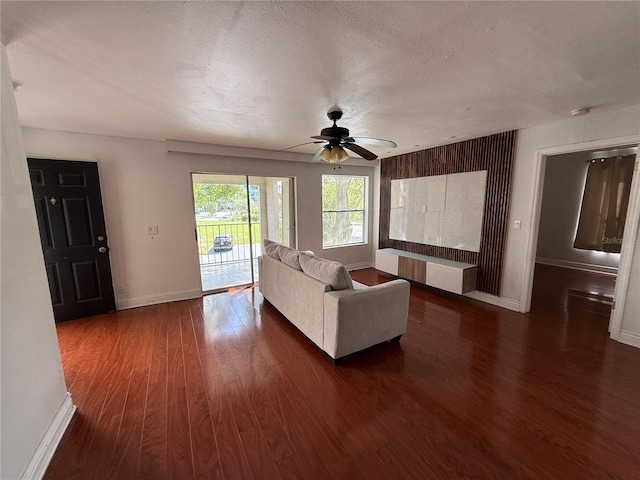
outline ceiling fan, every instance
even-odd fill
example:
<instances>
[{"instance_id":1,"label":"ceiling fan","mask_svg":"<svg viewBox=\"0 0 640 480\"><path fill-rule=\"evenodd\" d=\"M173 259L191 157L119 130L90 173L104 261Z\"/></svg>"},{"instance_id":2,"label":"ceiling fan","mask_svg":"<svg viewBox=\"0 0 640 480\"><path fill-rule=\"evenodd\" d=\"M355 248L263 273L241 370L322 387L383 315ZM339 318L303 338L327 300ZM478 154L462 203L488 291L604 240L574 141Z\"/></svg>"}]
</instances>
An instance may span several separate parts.
<instances>
[{"instance_id":1,"label":"ceiling fan","mask_svg":"<svg viewBox=\"0 0 640 480\"><path fill-rule=\"evenodd\" d=\"M325 143L315 154L311 161L314 162L324 161L330 163L341 163L350 157L345 149L352 151L361 157L369 161L376 160L379 156L359 145L359 143L395 148L398 146L394 141L365 137L349 137L349 129L337 126L336 121L342 118L343 112L339 109L335 109L327 112L328 118L333 121L333 125L321 130L320 135L312 136L315 141L305 143L286 148L282 151L308 144L315 143Z\"/></svg>"}]
</instances>

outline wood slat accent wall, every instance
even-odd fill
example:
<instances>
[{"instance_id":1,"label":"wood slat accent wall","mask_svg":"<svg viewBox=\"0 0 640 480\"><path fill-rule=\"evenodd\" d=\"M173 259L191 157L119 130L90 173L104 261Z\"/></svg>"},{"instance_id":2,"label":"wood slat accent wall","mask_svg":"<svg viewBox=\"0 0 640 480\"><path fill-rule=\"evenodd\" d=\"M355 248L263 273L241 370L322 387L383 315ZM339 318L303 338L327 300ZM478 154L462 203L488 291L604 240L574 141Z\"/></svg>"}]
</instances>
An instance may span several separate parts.
<instances>
[{"instance_id":1,"label":"wood slat accent wall","mask_svg":"<svg viewBox=\"0 0 640 480\"><path fill-rule=\"evenodd\" d=\"M499 296L503 257L506 237L513 161L516 141L516 131L510 131L485 137L387 158L381 161L381 175L379 248L393 248L426 255L470 263L478 265L477 290ZM389 239L389 233L391 180L427 176L469 172L487 169L487 182L480 251L474 252Z\"/></svg>"}]
</instances>

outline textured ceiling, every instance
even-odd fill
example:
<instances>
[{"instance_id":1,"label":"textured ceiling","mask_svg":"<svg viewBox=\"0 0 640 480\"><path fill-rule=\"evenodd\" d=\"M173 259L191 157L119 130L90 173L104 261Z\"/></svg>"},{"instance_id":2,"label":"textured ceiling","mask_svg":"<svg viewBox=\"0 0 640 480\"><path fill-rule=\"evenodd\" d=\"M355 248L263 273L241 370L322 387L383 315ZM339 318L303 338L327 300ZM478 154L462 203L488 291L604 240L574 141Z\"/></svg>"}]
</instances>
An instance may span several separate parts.
<instances>
[{"instance_id":1,"label":"textured ceiling","mask_svg":"<svg viewBox=\"0 0 640 480\"><path fill-rule=\"evenodd\" d=\"M587 105L595 110L640 103L640 2L130 2L1 2L1 35L9 56L21 124L31 127L148 139L170 139L275 150L303 142L330 124L324 113L335 104L346 112L339 125L352 129L350 134L392 139L400 145L394 154L567 118L573 109ZM314 152L313 144L295 151ZM389 156L386 150L371 148L379 154Z\"/></svg>"}]
</instances>

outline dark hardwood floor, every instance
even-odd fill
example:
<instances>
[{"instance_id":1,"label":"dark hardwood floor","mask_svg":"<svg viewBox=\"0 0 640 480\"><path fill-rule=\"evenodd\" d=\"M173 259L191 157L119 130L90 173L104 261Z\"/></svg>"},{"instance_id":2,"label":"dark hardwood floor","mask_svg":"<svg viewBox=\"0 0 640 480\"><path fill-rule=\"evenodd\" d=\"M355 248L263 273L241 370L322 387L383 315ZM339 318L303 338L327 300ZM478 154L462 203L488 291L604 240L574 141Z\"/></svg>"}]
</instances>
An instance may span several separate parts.
<instances>
[{"instance_id":1,"label":"dark hardwood floor","mask_svg":"<svg viewBox=\"0 0 640 480\"><path fill-rule=\"evenodd\" d=\"M338 367L263 299L258 289L236 290L195 300L145 307L59 324L57 328L67 384L78 410L47 471L46 479L322 479L367 479L528 478L537 479L640 478L640 350L608 339L608 319L589 276L541 266L537 273L533 312L524 315L444 292L412 286L408 328L400 343L381 345L349 357ZM389 278L372 269L353 272L354 279L371 285ZM578 292L571 301L561 290Z\"/></svg>"}]
</instances>

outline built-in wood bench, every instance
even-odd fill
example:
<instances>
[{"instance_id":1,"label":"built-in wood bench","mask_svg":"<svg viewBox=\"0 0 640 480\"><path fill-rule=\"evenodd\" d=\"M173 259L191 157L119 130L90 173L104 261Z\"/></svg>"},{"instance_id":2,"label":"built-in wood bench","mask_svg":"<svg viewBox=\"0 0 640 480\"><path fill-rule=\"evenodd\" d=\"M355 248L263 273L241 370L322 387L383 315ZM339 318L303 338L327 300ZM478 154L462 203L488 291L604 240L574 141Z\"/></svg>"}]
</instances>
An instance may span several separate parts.
<instances>
[{"instance_id":1,"label":"built-in wood bench","mask_svg":"<svg viewBox=\"0 0 640 480\"><path fill-rule=\"evenodd\" d=\"M382 271L401 277L458 294L462 294L476 289L477 265L418 254L390 248L376 250L375 268Z\"/></svg>"}]
</instances>

